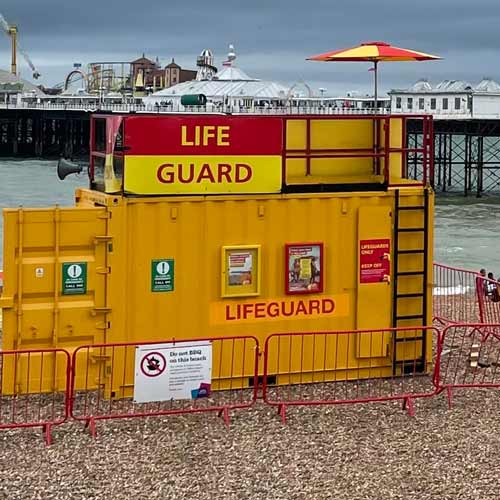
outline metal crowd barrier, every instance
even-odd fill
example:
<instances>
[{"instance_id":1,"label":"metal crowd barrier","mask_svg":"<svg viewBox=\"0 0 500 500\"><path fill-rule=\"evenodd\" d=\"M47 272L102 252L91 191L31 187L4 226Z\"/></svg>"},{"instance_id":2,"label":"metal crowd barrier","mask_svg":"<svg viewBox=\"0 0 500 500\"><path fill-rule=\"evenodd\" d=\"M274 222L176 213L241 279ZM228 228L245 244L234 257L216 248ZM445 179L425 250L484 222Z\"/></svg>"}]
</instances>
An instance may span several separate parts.
<instances>
[{"instance_id":1,"label":"metal crowd barrier","mask_svg":"<svg viewBox=\"0 0 500 500\"><path fill-rule=\"evenodd\" d=\"M288 333L272 334L266 341L264 355L263 399L268 404L277 407L282 420L286 421L286 410L288 406L326 405L362 403L401 400L410 415L414 414L413 399L433 396L437 391L432 365L422 358L422 337L432 336L437 338L438 329L431 327L413 327L358 331ZM427 358L432 345L430 340L425 348Z\"/></svg>"},{"instance_id":2,"label":"metal crowd barrier","mask_svg":"<svg viewBox=\"0 0 500 500\"><path fill-rule=\"evenodd\" d=\"M500 323L494 324L457 324L448 326L440 333L437 351L438 353L436 383L439 393L446 390L450 409L452 405L452 394L455 389L474 388L500 388Z\"/></svg>"},{"instance_id":3,"label":"metal crowd barrier","mask_svg":"<svg viewBox=\"0 0 500 500\"><path fill-rule=\"evenodd\" d=\"M143 342L89 345L78 347L72 355L72 369L70 414L73 419L84 422L94 437L96 432L96 421L103 420L191 413L216 412L223 416L225 423L229 425L229 411L247 408L253 405L257 399L259 343L255 336L236 337L211 338L154 342ZM208 376L205 384L199 384L199 393L193 398L160 400L177 388L181 380L191 376L194 381L197 374L183 371L182 363L171 362L172 357L178 360L197 351L208 352L200 348L199 342L211 346L211 372ZM139 379L143 387L138 391ZM148 393L153 400L148 402ZM206 384L211 380L211 386Z\"/></svg>"},{"instance_id":4,"label":"metal crowd barrier","mask_svg":"<svg viewBox=\"0 0 500 500\"><path fill-rule=\"evenodd\" d=\"M484 294L482 292L484 280L479 273L467 270L434 263L433 268L433 319L442 325L446 325L452 323L475 322L484 322L483 300Z\"/></svg>"},{"instance_id":5,"label":"metal crowd barrier","mask_svg":"<svg viewBox=\"0 0 500 500\"><path fill-rule=\"evenodd\" d=\"M481 278L481 285L478 294L479 298L480 322L484 324L493 324L500 323L500 284L498 281L489 279Z\"/></svg>"},{"instance_id":6,"label":"metal crowd barrier","mask_svg":"<svg viewBox=\"0 0 500 500\"><path fill-rule=\"evenodd\" d=\"M51 443L51 429L71 418L84 423L95 437L97 421L165 415L217 412L229 426L230 411L249 408L257 402L261 382L263 403L276 407L284 423L287 407L400 401L411 416L415 414L414 401L419 398L428 398L446 391L450 408L455 389L500 388L500 322L492 324L468 323L449 324L440 331L433 327L416 327L304 333L276 333L267 337L262 364L258 340L252 336L205 338L190 340L89 345L76 348L72 356L63 349L0 351L0 429L42 427L47 445ZM186 380L193 382L195 387L181 399L176 392ZM182 362L194 355L183 368ZM263 369L262 381L259 376L259 368Z\"/></svg>"},{"instance_id":7,"label":"metal crowd barrier","mask_svg":"<svg viewBox=\"0 0 500 500\"><path fill-rule=\"evenodd\" d=\"M51 444L52 438L51 433L52 427L64 423L68 418L70 382L70 354L62 349L33 349L31 350L12 350L0 351L0 429L10 429L36 427L41 427L43 431L47 445Z\"/></svg>"}]
</instances>

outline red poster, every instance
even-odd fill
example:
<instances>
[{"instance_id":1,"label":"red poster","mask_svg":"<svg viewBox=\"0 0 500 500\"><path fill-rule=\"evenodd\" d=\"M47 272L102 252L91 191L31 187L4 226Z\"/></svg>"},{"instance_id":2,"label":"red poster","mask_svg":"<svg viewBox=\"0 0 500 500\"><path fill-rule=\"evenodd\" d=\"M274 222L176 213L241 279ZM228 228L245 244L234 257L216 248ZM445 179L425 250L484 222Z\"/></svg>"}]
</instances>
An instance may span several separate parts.
<instances>
[{"instance_id":1,"label":"red poster","mask_svg":"<svg viewBox=\"0 0 500 500\"><path fill-rule=\"evenodd\" d=\"M304 294L319 293L323 292L324 287L323 280L323 243L302 243L298 244L285 244L286 277L285 290L287 295L296 294Z\"/></svg>"},{"instance_id":2,"label":"red poster","mask_svg":"<svg viewBox=\"0 0 500 500\"><path fill-rule=\"evenodd\" d=\"M360 247L359 264L360 268L360 283L377 283L389 281L390 271L390 239L373 239L369 240L360 240Z\"/></svg>"}]
</instances>

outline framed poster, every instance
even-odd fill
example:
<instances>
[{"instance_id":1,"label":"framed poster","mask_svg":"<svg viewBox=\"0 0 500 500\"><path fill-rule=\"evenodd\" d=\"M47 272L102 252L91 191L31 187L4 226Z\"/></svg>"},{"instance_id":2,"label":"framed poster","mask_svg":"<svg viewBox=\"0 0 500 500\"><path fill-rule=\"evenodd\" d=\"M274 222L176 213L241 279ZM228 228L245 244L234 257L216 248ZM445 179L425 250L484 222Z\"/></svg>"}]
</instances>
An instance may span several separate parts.
<instances>
[{"instance_id":1,"label":"framed poster","mask_svg":"<svg viewBox=\"0 0 500 500\"><path fill-rule=\"evenodd\" d=\"M261 267L260 262L260 245L244 245L240 246L224 246L222 249L222 278L221 297L243 297L256 296L260 294Z\"/></svg>"},{"instance_id":2,"label":"framed poster","mask_svg":"<svg viewBox=\"0 0 500 500\"><path fill-rule=\"evenodd\" d=\"M324 291L323 268L323 243L298 243L285 245L285 261L286 265L285 280L285 290L286 294L305 294L320 293Z\"/></svg>"}]
</instances>

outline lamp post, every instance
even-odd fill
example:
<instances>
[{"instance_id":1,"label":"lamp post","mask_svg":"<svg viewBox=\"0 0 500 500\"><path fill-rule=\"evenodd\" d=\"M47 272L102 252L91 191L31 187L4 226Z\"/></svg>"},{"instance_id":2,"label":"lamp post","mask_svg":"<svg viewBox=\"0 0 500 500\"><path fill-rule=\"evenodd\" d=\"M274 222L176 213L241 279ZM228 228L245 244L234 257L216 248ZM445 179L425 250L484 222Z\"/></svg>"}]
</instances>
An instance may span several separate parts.
<instances>
[{"instance_id":1,"label":"lamp post","mask_svg":"<svg viewBox=\"0 0 500 500\"><path fill-rule=\"evenodd\" d=\"M323 101L324 93L325 93L327 89L322 87L321 87L318 89L321 95L321 106L323 106Z\"/></svg>"}]
</instances>

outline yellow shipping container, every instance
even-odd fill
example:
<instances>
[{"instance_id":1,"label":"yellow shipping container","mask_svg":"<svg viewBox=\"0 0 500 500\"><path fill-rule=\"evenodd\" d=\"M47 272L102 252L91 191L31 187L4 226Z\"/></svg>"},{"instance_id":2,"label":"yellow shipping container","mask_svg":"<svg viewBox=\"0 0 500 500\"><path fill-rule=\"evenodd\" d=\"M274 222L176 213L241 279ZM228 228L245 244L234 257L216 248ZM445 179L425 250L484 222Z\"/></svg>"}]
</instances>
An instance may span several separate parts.
<instances>
[{"instance_id":1,"label":"yellow shipping container","mask_svg":"<svg viewBox=\"0 0 500 500\"><path fill-rule=\"evenodd\" d=\"M94 189L78 189L74 208L4 209L4 236L3 349L64 348L72 352L78 345L254 335L263 346L268 335L278 332L306 332L389 328L395 326L422 326L431 324L431 288L433 195L429 187L407 179L403 169L402 118L394 119L393 135L385 137L387 128L374 135L372 121L350 119L340 123L333 118L310 123L303 119L289 120L283 125L286 133L281 192L207 196L203 193L144 196L120 192L105 193ZM348 365L328 367L329 372L341 371L347 379L353 367L362 378L364 368L380 367L380 376L392 375L397 362L416 359L415 352L421 352L422 371L431 359L432 337L397 343L389 333L380 333L336 346ZM110 362L97 348L89 365L95 371ZM128 371L127 379L133 380L133 363L122 362L113 364L113 370ZM242 384L248 384L253 370L250 348ZM124 158L125 186L127 182L127 164L138 167L132 151L130 159ZM130 394L122 387L110 387L117 397ZM384 157L362 156L368 147ZM171 165L155 153L153 164ZM240 150L237 165L246 165ZM301 365L296 358L286 370ZM65 379L62 373L57 376L57 386ZM324 189L335 184L343 189ZM354 140L353 154L347 151ZM329 159L328 152L339 151ZM358 162L351 156L362 155ZM356 183L364 185L357 192Z\"/></svg>"}]
</instances>

